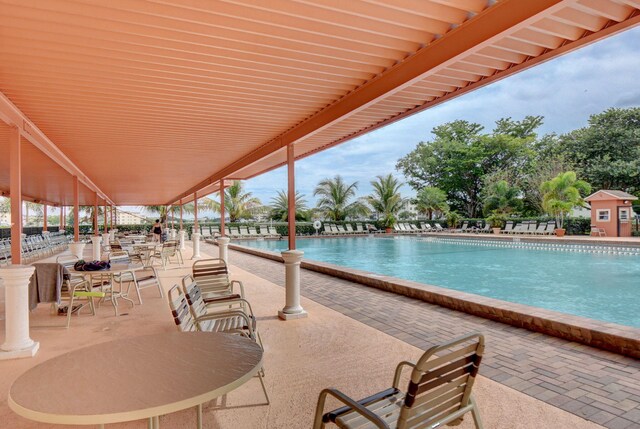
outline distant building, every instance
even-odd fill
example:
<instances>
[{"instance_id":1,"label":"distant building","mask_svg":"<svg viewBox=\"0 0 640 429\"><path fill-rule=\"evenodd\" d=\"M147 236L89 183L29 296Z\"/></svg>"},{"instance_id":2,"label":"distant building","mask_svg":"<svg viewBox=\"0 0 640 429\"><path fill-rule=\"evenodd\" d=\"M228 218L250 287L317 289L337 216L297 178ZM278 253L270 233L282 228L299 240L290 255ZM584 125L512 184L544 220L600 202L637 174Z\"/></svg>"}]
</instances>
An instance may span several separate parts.
<instances>
[{"instance_id":1,"label":"distant building","mask_svg":"<svg viewBox=\"0 0 640 429\"><path fill-rule=\"evenodd\" d=\"M140 213L135 213L118 210L116 213L116 223L120 225L139 225L144 224L149 222L145 216Z\"/></svg>"}]
</instances>

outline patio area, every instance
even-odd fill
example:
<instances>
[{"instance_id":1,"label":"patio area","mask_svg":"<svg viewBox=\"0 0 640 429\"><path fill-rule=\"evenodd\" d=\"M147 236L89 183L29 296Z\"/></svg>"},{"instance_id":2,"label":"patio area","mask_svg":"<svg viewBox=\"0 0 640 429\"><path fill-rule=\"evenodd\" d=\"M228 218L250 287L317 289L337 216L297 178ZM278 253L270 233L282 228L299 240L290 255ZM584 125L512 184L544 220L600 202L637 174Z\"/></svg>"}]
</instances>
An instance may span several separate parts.
<instances>
[{"instance_id":1,"label":"patio area","mask_svg":"<svg viewBox=\"0 0 640 429\"><path fill-rule=\"evenodd\" d=\"M303 428L311 426L318 393L324 387L337 387L353 397L363 396L389 386L396 363L404 359L415 360L421 353L421 348L452 337L460 332L450 330L444 318L459 316L445 309L443 318L435 319L427 326L411 312L396 319L397 323L426 330L437 330L438 336L425 336L417 342L416 336L397 329L388 329L386 308L378 316L360 317L348 306L379 308L384 302L395 307L396 301L360 295L341 301L345 306L338 305L330 296L337 291L326 288L324 293L318 292L327 278L311 279L304 272L302 304L309 313L309 318L284 322L275 316L284 303L281 270L271 270L273 278L245 256L232 251L231 260L232 277L243 281L258 320L258 324L265 346L266 385L271 399L271 406L261 405L264 401L256 378L218 400L204 405L204 428ZM24 371L48 359L85 346L126 337L174 331L166 298L161 299L155 289L143 289L144 305L124 310L117 319L109 305L103 305L95 318L86 314L74 318L70 329L46 326L63 324L65 318L50 316L48 304L41 304L31 315L31 337L40 343L40 352L33 358L2 362L0 366L0 389L2 393L1 417L4 427L19 428L52 427L21 418L8 408L6 398L10 385ZM512 382L496 375L498 371L509 372L511 365L504 357L505 352L492 333L487 348L487 362L482 366L475 393L486 428L523 428L542 427L595 428L601 426L568 412L519 391L522 386L508 387ZM160 417L161 428L194 428L196 415L193 409ZM159 274L165 291L189 271L191 249L187 247L185 268L173 265ZM467 316L461 319L460 329L486 331L484 324ZM146 428L145 420L109 426L115 428ZM217 248L203 244L202 257L217 256ZM608 427L637 427L630 421L624 426L621 418ZM460 428L473 427L472 420L467 418ZM558 340L540 338L547 345L553 344ZM541 385L541 391L553 391L552 387ZM88 371L100 371L87 362ZM64 382L73 390L73 379ZM153 364L153 356L149 356L149 364Z\"/></svg>"}]
</instances>

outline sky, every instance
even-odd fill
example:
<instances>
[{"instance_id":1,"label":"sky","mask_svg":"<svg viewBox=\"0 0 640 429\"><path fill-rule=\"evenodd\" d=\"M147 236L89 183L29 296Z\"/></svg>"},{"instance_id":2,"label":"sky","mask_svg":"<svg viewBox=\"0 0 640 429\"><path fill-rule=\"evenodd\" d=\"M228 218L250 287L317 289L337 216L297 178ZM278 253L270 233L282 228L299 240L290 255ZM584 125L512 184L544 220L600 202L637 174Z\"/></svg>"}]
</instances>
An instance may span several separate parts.
<instances>
[{"instance_id":1,"label":"sky","mask_svg":"<svg viewBox=\"0 0 640 429\"><path fill-rule=\"evenodd\" d=\"M508 117L518 121L529 115L544 116L544 123L538 130L540 135L554 132L560 134L586 126L590 115L599 113L611 107L640 107L640 26L588 46L439 105L378 130L296 162L296 189L304 195L309 206L315 205L313 190L320 180L340 174L349 183L358 181L358 196L368 195L372 189L370 182L378 175L393 174L404 181L403 175L395 170L397 160L412 151L420 141L432 140L431 130L436 126L459 119L482 124L489 133L498 119ZM245 189L267 205L278 190L287 188L287 169L283 167L245 182ZM401 191L406 196L416 195L406 184Z\"/></svg>"}]
</instances>

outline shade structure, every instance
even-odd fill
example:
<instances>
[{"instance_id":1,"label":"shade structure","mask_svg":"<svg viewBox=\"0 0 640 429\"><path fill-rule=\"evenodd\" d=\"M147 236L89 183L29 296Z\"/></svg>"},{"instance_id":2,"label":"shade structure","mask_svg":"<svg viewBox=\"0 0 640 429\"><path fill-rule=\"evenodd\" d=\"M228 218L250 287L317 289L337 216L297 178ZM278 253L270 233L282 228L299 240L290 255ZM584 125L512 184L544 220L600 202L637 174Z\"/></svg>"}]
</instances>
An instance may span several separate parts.
<instances>
[{"instance_id":1,"label":"shade structure","mask_svg":"<svg viewBox=\"0 0 640 429\"><path fill-rule=\"evenodd\" d=\"M146 205L173 204L226 179L247 179L285 164L287 146L295 143L297 160L638 24L640 4L639 0L353 0L348 2L336 0L186 0L164 1L118 0L102 2L79 0L0 0L0 120L17 127L37 151L25 150L24 164L40 165L38 159L54 145L68 160L53 156L63 175L76 170L85 175L88 190L98 192L117 205ZM36 200L60 202L64 191L42 185L48 178L32 178L23 190ZM0 174L0 190L8 190L8 182Z\"/></svg>"}]
</instances>

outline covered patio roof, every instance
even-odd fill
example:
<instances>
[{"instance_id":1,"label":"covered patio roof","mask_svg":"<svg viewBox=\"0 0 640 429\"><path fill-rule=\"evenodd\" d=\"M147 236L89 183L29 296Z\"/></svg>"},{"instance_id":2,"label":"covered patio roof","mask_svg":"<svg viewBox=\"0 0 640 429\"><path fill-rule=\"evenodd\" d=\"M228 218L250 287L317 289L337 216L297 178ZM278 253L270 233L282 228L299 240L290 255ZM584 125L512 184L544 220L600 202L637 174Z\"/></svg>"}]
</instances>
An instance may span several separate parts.
<instances>
[{"instance_id":1,"label":"covered patio roof","mask_svg":"<svg viewBox=\"0 0 640 429\"><path fill-rule=\"evenodd\" d=\"M286 146L295 145L295 158L300 159L640 23L640 0L501 0L362 0L346 2L335 0L232 0L224 1L190 0L162 1L120 0L98 3L85 0L0 0L0 120L0 191L9 192L7 149L12 127L17 127L23 139L23 192L27 199L55 204L71 205L74 175L81 181L80 204L93 204L95 191L101 199L117 205L172 204L217 190L221 179L248 179L287 163Z\"/></svg>"}]
</instances>

